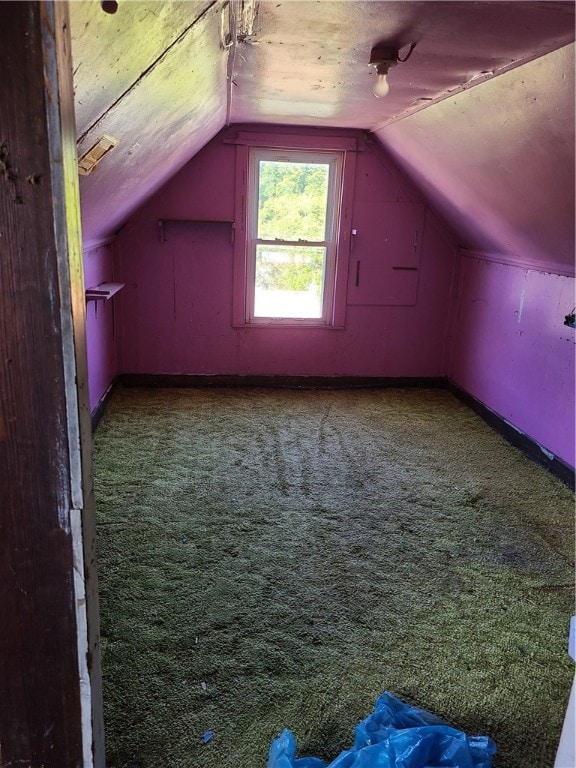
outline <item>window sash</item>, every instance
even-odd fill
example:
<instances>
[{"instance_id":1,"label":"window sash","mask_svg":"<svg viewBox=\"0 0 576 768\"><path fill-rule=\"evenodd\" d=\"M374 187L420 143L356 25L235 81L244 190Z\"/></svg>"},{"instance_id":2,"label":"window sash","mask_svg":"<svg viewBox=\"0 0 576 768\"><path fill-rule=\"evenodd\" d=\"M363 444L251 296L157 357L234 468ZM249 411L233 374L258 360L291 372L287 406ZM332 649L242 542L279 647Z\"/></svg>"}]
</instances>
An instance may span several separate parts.
<instances>
[{"instance_id":1,"label":"window sash","mask_svg":"<svg viewBox=\"0 0 576 768\"><path fill-rule=\"evenodd\" d=\"M326 247L316 247L312 249L308 246L276 246L257 246L255 265L253 319L257 322L294 322L323 323L323 318L326 263ZM282 280L284 270L311 281L306 288L283 288L278 285ZM277 270L271 285L266 285L266 279L270 277L270 270ZM271 307L272 311L267 314L261 310L265 307ZM305 270L304 275L297 275L299 268ZM313 263L319 257L321 263Z\"/></svg>"},{"instance_id":2,"label":"window sash","mask_svg":"<svg viewBox=\"0 0 576 768\"><path fill-rule=\"evenodd\" d=\"M246 294L246 322L261 324L331 325L333 320L333 311L338 233L337 224L339 220L342 183L342 172L343 152L304 151L296 150L251 149L250 154L248 192ZM261 160L272 162L302 163L328 165L329 169L327 190L325 220L325 240L289 240L281 238L270 239L258 238L259 192L259 170ZM322 317L298 318L284 315L277 317L255 316L256 253L259 245L298 247L316 247L326 249L322 294Z\"/></svg>"}]
</instances>

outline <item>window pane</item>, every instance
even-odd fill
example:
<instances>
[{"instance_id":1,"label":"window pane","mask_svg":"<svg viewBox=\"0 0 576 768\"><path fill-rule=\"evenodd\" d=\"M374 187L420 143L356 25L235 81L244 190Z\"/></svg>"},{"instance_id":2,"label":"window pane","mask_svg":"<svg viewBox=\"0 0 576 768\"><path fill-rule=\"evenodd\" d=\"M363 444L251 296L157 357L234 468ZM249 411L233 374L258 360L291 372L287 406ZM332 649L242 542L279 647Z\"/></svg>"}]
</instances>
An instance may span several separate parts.
<instances>
[{"instance_id":1,"label":"window pane","mask_svg":"<svg viewBox=\"0 0 576 768\"><path fill-rule=\"evenodd\" d=\"M300 239L311 241L325 241L327 200L329 175L329 164L261 160L258 164L259 168L258 205L258 219L257 238L271 240L278 239L296 241Z\"/></svg>"},{"instance_id":2,"label":"window pane","mask_svg":"<svg viewBox=\"0 0 576 768\"><path fill-rule=\"evenodd\" d=\"M310 247L258 245L256 251L256 261L254 317L292 318L322 318L324 270L326 249L322 247Z\"/></svg>"}]
</instances>

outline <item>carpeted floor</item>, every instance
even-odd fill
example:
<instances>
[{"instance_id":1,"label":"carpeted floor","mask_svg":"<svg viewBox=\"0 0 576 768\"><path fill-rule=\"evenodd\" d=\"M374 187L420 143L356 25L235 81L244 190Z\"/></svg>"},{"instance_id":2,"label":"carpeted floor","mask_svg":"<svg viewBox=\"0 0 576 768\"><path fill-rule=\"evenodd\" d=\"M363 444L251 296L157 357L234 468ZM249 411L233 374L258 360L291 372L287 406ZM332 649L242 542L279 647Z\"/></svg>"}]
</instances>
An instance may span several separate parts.
<instances>
[{"instance_id":1,"label":"carpeted floor","mask_svg":"<svg viewBox=\"0 0 576 768\"><path fill-rule=\"evenodd\" d=\"M566 653L568 620L574 610L573 569L573 495L561 482L523 457L452 396L441 390L294 391L290 390L117 390L95 437L95 470L108 768L264 768L270 739L286 726L295 732L302 752L329 760L352 743L353 726L371 710L376 696L385 690L431 711L469 733L490 735L498 744L498 768L548 768L552 767L574 668ZM215 737L205 745L201 735L210 729Z\"/></svg>"}]
</instances>

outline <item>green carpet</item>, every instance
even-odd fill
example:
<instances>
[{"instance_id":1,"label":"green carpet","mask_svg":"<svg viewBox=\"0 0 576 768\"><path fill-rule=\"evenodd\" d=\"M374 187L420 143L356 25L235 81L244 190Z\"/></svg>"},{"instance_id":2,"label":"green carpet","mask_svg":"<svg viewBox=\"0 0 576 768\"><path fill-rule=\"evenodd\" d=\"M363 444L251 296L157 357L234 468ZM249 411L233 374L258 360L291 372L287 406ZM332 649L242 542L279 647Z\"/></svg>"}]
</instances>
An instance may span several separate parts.
<instances>
[{"instance_id":1,"label":"green carpet","mask_svg":"<svg viewBox=\"0 0 576 768\"><path fill-rule=\"evenodd\" d=\"M498 768L551 768L554 760L574 667L566 652L568 619L573 612L573 495L561 482L522 456L451 395L441 390L294 391L290 390L127 390L116 391L95 437L95 461L105 709L108 768L264 768L271 738L286 726L295 732L301 753L330 759L352 743L354 725L371 711L376 697L385 689L436 714L470 734L489 734L498 744ZM211 743L201 743L206 730L215 732Z\"/></svg>"}]
</instances>

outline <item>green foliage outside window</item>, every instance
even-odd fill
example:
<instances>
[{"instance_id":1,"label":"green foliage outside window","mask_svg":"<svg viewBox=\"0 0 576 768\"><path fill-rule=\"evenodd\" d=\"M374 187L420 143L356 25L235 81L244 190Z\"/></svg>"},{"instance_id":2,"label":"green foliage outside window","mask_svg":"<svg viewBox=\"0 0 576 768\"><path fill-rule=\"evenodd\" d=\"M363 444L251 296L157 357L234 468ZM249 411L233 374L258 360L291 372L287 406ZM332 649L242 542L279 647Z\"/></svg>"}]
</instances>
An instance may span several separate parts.
<instances>
[{"instance_id":1,"label":"green foliage outside window","mask_svg":"<svg viewBox=\"0 0 576 768\"><path fill-rule=\"evenodd\" d=\"M259 166L258 239L298 241L323 241L326 236L326 217L329 169L327 164L268 161L260 161ZM300 291L313 290L319 294L323 280L325 248L297 246L286 247L262 246L257 247L256 272L256 285L262 289Z\"/></svg>"},{"instance_id":2,"label":"green foliage outside window","mask_svg":"<svg viewBox=\"0 0 576 768\"><path fill-rule=\"evenodd\" d=\"M325 248L305 247L286 247L264 246L257 246L256 263L256 287L268 290L304 291L313 290L319 297L322 286L325 252Z\"/></svg>"}]
</instances>

